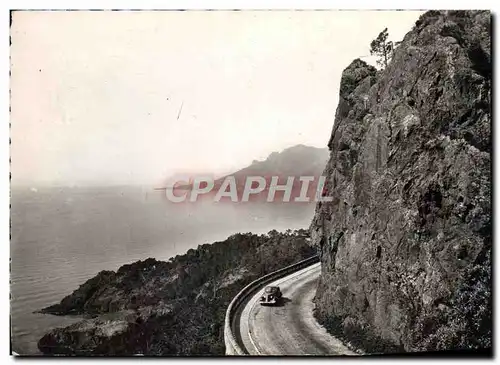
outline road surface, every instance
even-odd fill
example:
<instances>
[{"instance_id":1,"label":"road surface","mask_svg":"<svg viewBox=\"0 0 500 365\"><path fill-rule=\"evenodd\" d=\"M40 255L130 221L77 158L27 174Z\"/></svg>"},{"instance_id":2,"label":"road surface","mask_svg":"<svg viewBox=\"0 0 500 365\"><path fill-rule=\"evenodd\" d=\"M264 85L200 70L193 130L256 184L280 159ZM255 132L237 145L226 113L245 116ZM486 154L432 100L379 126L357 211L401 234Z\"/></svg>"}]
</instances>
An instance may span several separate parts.
<instances>
[{"instance_id":1,"label":"road surface","mask_svg":"<svg viewBox=\"0 0 500 365\"><path fill-rule=\"evenodd\" d=\"M269 307L260 305L259 300L262 295L263 289L259 290L255 295L251 297L240 313L239 322L236 326L237 336L251 355L311 355L315 356L322 355L356 355L319 325L313 316L314 304L312 300L314 296L321 268L320 262L267 285L280 286L284 300L280 306Z\"/></svg>"}]
</instances>

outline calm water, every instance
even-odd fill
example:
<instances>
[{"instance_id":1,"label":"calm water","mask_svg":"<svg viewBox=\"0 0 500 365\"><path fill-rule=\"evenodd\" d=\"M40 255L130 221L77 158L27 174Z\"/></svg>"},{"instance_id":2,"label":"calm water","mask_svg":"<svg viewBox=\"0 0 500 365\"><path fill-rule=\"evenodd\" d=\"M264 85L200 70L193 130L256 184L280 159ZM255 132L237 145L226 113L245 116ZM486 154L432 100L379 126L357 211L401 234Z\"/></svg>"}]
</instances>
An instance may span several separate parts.
<instances>
[{"instance_id":1,"label":"calm water","mask_svg":"<svg viewBox=\"0 0 500 365\"><path fill-rule=\"evenodd\" d=\"M166 201L161 192L146 188L119 187L115 188L65 188L13 189L11 199L11 325L13 350L22 354L38 354L36 343L50 328L64 326L75 322L79 319L32 313L58 301L101 270L115 270L123 264L150 257L164 260L202 244L224 239L235 232L266 232L272 229L283 230L309 227L315 205L237 204L173 204Z\"/></svg>"}]
</instances>

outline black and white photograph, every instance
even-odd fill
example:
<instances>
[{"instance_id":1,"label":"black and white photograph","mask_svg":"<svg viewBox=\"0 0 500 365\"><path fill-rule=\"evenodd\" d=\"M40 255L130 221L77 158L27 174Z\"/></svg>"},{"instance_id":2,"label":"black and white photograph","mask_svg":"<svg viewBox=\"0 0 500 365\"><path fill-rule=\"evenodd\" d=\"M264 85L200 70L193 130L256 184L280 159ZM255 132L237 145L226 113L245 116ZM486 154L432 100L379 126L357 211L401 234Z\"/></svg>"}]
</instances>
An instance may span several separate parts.
<instances>
[{"instance_id":1,"label":"black and white photograph","mask_svg":"<svg viewBox=\"0 0 500 365\"><path fill-rule=\"evenodd\" d=\"M8 195L10 211L4 230L10 233L9 282L9 345L11 358L84 357L311 357L380 359L396 357L493 357L493 119L493 12L489 10L332 9L324 9L60 9L10 9L8 53L9 132Z\"/></svg>"}]
</instances>

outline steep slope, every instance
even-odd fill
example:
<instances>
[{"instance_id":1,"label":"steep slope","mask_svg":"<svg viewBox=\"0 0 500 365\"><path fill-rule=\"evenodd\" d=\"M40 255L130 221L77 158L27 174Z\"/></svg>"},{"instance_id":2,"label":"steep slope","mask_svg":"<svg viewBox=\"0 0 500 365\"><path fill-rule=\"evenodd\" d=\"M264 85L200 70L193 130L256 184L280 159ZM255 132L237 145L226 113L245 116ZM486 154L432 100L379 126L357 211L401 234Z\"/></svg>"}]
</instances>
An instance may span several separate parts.
<instances>
[{"instance_id":1,"label":"steep slope","mask_svg":"<svg viewBox=\"0 0 500 365\"><path fill-rule=\"evenodd\" d=\"M272 152L265 161L255 161L249 166L231 175L238 176L250 176L255 175L264 176L279 175L284 176L317 175L321 173L329 156L327 148L319 148L302 145L298 145L287 148L281 152Z\"/></svg>"},{"instance_id":2,"label":"steep slope","mask_svg":"<svg viewBox=\"0 0 500 365\"><path fill-rule=\"evenodd\" d=\"M265 161L255 161L249 166L232 174L235 178L237 188L239 192L243 191L247 177L252 176L257 176L264 177L266 181L266 189L258 196L253 199L260 200L267 198L272 176L278 176L278 184L282 185L286 184L288 177L294 177L292 189L291 200L293 203L295 197L300 196L301 183L298 177L305 176L312 176L316 179L310 183L307 196L313 199L317 187L318 179L322 172L329 155L328 149L324 148L318 148L302 145L298 145L288 148L280 152L272 152ZM283 197L283 192L277 192L275 196L277 201L281 201ZM215 187L218 188L223 183L224 177L216 181Z\"/></svg>"},{"instance_id":3,"label":"steep slope","mask_svg":"<svg viewBox=\"0 0 500 365\"><path fill-rule=\"evenodd\" d=\"M324 172L332 202L318 203L311 227L312 242L317 245L321 255L322 271L316 296L317 318L335 335L343 337L368 352L439 350L448 349L482 348L491 346L491 108L490 104L491 86L490 13L486 11L430 11L423 15L396 50L392 61L385 70L379 71L357 59L343 73L338 107L329 146L331 154Z\"/></svg>"},{"instance_id":4,"label":"steep slope","mask_svg":"<svg viewBox=\"0 0 500 365\"><path fill-rule=\"evenodd\" d=\"M309 257L316 253L307 243L308 236L306 229L283 233L271 231L267 234L259 235L249 233L230 236L224 241L201 245L196 249L189 249L185 255L178 255L167 262L149 259L121 266L117 271L103 271L87 281L60 302L41 310L42 313L61 315L83 315L84 319L68 327L53 329L39 340L38 347L44 354L89 355L131 355L135 354L154 355L224 355L223 327L226 309L233 297L246 285L265 274Z\"/></svg>"},{"instance_id":5,"label":"steep slope","mask_svg":"<svg viewBox=\"0 0 500 365\"><path fill-rule=\"evenodd\" d=\"M203 196L203 198L210 200L220 189L226 177L230 176L234 178L239 200L241 200L247 177L263 177L266 182L266 186L262 193L250 197L250 201L262 201L267 199L270 184L273 176L278 176L278 185L283 185L287 183L287 177L294 177L290 201L294 203L294 198L300 196L301 184L299 177L304 176L311 176L315 178L309 185L307 196L313 201L316 190L319 176L321 175L329 156L329 152L327 148L319 148L302 145L296 145L279 152L274 152L269 155L267 159L260 161L254 160L252 164L233 173L215 180L214 186L211 192ZM190 190L194 187L191 185L174 187L174 194L179 194L180 190ZM282 201L283 195L283 191L278 191L275 196L275 201ZM220 201L230 201L227 196Z\"/></svg>"}]
</instances>

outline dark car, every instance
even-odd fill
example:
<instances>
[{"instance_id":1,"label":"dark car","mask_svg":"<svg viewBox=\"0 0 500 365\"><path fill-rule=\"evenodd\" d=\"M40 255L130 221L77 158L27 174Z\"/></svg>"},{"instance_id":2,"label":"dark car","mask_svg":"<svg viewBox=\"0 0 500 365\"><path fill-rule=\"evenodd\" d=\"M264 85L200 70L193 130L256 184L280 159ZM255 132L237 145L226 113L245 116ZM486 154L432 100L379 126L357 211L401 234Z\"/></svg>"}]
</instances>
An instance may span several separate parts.
<instances>
[{"instance_id":1,"label":"dark car","mask_svg":"<svg viewBox=\"0 0 500 365\"><path fill-rule=\"evenodd\" d=\"M271 305L275 304L281 299L282 295L282 294L279 287L277 286L267 286L264 290L262 297L261 295L260 301L261 305Z\"/></svg>"}]
</instances>

